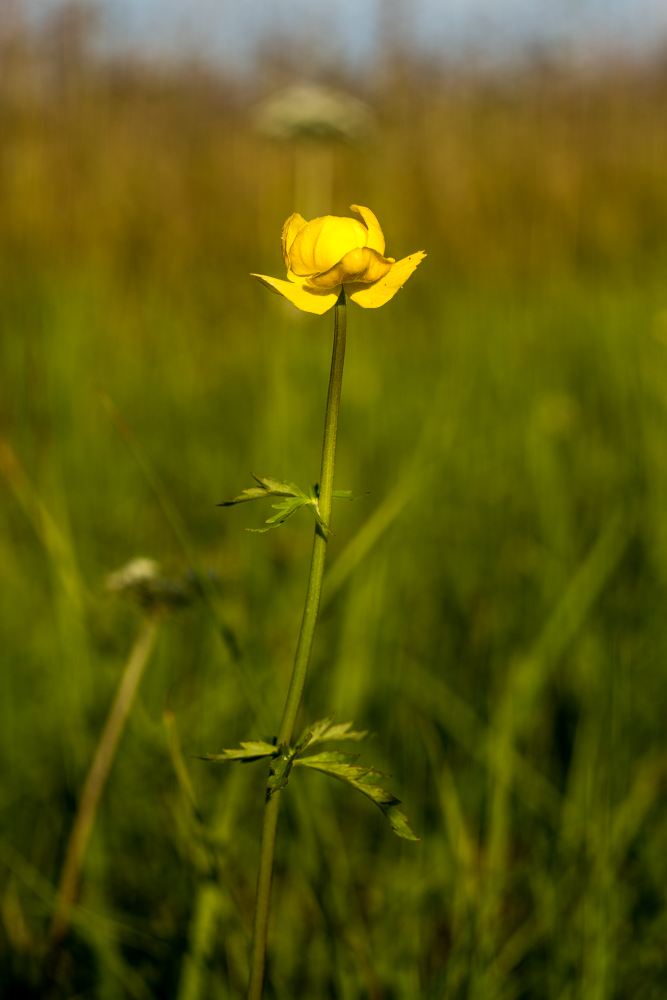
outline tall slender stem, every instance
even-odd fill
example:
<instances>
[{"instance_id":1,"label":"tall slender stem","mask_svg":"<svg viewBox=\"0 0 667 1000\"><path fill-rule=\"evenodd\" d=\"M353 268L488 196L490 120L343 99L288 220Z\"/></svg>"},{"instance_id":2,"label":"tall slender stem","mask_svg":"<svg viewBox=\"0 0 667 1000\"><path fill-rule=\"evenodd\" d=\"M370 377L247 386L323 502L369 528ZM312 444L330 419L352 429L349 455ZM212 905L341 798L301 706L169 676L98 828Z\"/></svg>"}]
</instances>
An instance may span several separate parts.
<instances>
[{"instance_id":1,"label":"tall slender stem","mask_svg":"<svg viewBox=\"0 0 667 1000\"><path fill-rule=\"evenodd\" d=\"M305 683L320 602L327 546L326 532L317 524L315 532L305 606L290 685L277 740L278 744L290 743ZM262 831L256 903L254 922L248 1000L262 1000L266 953L267 933L277 825L281 792L274 792L266 801ZM325 420L318 503L320 516L326 525L330 524L333 488L335 451L346 340L346 306L345 293L342 289L335 307L333 351Z\"/></svg>"},{"instance_id":2,"label":"tall slender stem","mask_svg":"<svg viewBox=\"0 0 667 1000\"><path fill-rule=\"evenodd\" d=\"M57 960L57 953L68 931L71 909L76 900L80 875L100 798L110 770L118 743L137 691L138 686L154 645L159 626L159 618L155 613L147 617L131 652L119 684L115 698L88 774L74 823L69 838L52 922L49 933L50 955L50 964Z\"/></svg>"},{"instance_id":3,"label":"tall slender stem","mask_svg":"<svg viewBox=\"0 0 667 1000\"><path fill-rule=\"evenodd\" d=\"M300 704L306 677L320 601L327 546L326 532L317 524L315 531L307 593L293 671L282 720L278 735L278 744L289 743ZM342 290L335 308L334 342L325 420L318 503L320 516L326 525L330 525L333 487L335 453L346 338L346 313L345 294Z\"/></svg>"}]
</instances>

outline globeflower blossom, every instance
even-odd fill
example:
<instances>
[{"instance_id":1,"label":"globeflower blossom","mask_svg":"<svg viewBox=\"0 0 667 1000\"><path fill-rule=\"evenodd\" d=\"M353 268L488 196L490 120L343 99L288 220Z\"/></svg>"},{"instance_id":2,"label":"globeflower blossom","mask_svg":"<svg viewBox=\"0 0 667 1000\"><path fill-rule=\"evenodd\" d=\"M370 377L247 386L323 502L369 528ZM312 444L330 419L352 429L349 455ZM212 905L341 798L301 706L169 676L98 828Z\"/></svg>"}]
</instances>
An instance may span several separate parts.
<instances>
[{"instance_id":1,"label":"globeflower blossom","mask_svg":"<svg viewBox=\"0 0 667 1000\"><path fill-rule=\"evenodd\" d=\"M374 213L364 206L351 205L350 209L362 216L365 225L355 219L327 215L308 222L298 213L291 215L284 224L282 235L282 251L288 281L257 274L252 274L272 291L282 295L304 312L322 314L335 305L342 288L351 299L364 308L376 308L388 302L413 272L425 255L420 250L398 261L384 256L385 242L382 230Z\"/></svg>"}]
</instances>

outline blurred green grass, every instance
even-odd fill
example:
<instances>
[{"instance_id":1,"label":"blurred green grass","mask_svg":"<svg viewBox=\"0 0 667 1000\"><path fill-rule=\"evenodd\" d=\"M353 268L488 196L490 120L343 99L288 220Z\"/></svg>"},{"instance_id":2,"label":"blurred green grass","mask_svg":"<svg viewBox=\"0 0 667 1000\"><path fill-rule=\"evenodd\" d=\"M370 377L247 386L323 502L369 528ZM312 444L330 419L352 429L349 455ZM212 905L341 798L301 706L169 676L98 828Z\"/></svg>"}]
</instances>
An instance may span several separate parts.
<instances>
[{"instance_id":1,"label":"blurred green grass","mask_svg":"<svg viewBox=\"0 0 667 1000\"><path fill-rule=\"evenodd\" d=\"M379 813L321 775L300 774L290 781L279 839L267 997L355 1000L659 999L665 978L665 628L667 460L667 153L665 68L617 66L589 76L542 65L499 78L438 72L404 62L371 93L381 125L369 146L334 150L334 212L360 201L377 211L394 257L423 249L430 255L395 301L378 312L351 309L336 485L371 495L336 508L329 585L303 711L304 723L332 711L378 733L361 757L390 772L420 844L392 838ZM221 609L277 725L300 619L313 525L305 515L264 537L243 532L268 517L252 505L224 512L214 506L248 484L250 470L309 483L317 471L330 343L329 320L302 316L250 280L248 271L282 274L277 238L293 203L291 151L252 134L247 110L258 95L194 67L165 70L49 54L33 39L5 43L0 101L0 409L3 440L2 603L0 974L10 996L40 996L40 956L66 839L86 769L139 621L137 612L104 593L104 576L137 554L157 558L171 574L188 570L187 558L143 472L98 399L97 384L112 398L180 514L200 558L220 579ZM105 791L84 872L83 905L54 997L243 997L262 804L262 765L223 770L191 758L260 733L235 668L203 606L185 611L165 624ZM218 851L218 883L202 855L200 822L178 784L161 717L169 706L203 822Z\"/></svg>"}]
</instances>

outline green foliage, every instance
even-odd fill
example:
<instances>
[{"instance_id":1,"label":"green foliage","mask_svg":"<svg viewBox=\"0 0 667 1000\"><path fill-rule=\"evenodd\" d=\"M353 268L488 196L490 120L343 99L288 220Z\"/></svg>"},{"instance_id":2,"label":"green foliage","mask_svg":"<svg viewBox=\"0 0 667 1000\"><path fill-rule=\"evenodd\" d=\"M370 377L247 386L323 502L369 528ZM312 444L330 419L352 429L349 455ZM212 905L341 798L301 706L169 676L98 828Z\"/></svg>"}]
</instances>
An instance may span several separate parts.
<instances>
[{"instance_id":1,"label":"green foliage","mask_svg":"<svg viewBox=\"0 0 667 1000\"><path fill-rule=\"evenodd\" d=\"M245 529L253 532L262 533L281 525L302 506L312 504L308 499L299 499L278 504L274 504L271 506L281 512L267 519L266 522L270 527L261 529ZM313 506L314 512L319 521L319 516Z\"/></svg>"},{"instance_id":2,"label":"green foliage","mask_svg":"<svg viewBox=\"0 0 667 1000\"><path fill-rule=\"evenodd\" d=\"M368 732L351 730L352 721L334 724L335 712L326 718L306 727L295 747L283 743L279 746L261 741L241 742L241 749L224 750L219 754L202 754L201 759L214 762L237 761L247 764L271 756L270 773L267 785L268 796L283 789L287 784L293 767L296 763L331 775L348 784L368 797L377 804L389 821L394 832L399 836L412 841L420 840L411 830L405 816L397 807L401 801L378 786L378 782L392 776L376 771L373 766L362 767L354 764L360 755L337 750L302 757L303 750L317 743L351 741L358 742L367 738Z\"/></svg>"},{"instance_id":3,"label":"green foliage","mask_svg":"<svg viewBox=\"0 0 667 1000\"><path fill-rule=\"evenodd\" d=\"M335 713L331 713L329 716L312 724L305 729L298 742L299 748L306 745L311 746L321 742L361 741L367 738L369 731L355 731L350 728L354 723L350 721L334 724Z\"/></svg>"},{"instance_id":4,"label":"green foliage","mask_svg":"<svg viewBox=\"0 0 667 1000\"><path fill-rule=\"evenodd\" d=\"M364 496L368 495L368 493L359 494L355 494L350 491L342 490L334 490L332 494L333 498L338 499L356 500Z\"/></svg>"},{"instance_id":5,"label":"green foliage","mask_svg":"<svg viewBox=\"0 0 667 1000\"><path fill-rule=\"evenodd\" d=\"M282 790L287 784L292 768L295 759L296 751L287 744L282 744L278 749L277 753L270 765L270 775L267 784L267 796L270 797L274 792Z\"/></svg>"},{"instance_id":6,"label":"green foliage","mask_svg":"<svg viewBox=\"0 0 667 1000\"><path fill-rule=\"evenodd\" d=\"M292 483L282 482L269 477L257 477L253 472L253 476L261 486L244 489L237 497L217 505L227 507L253 500L274 496L290 497L283 502L270 505L280 512L265 521L270 527L257 529L247 528L246 530L256 533L263 533L283 524L301 507L308 506L312 512L317 523L325 533L329 535L329 529L319 514L317 486L312 487L308 495ZM333 492L333 498L355 500L367 494L354 494L350 491L339 490Z\"/></svg>"},{"instance_id":7,"label":"green foliage","mask_svg":"<svg viewBox=\"0 0 667 1000\"><path fill-rule=\"evenodd\" d=\"M608 72L575 77L546 63L497 81L401 64L376 91L382 125L373 145L332 150L335 213L360 200L378 212L392 256L423 248L430 256L388 307L351 310L336 480L370 487L367 503L337 505L318 632L300 729L333 707L379 734L372 757L379 771L391 771L421 841L417 849L387 835L384 819L357 794L301 765L285 792L274 888L274 934L267 979L268 997L349 1000L655 999L664 996L667 895L665 760L667 533L667 142L664 71L610 61ZM0 979L6 996L39 996L44 939L76 801L140 620L139 612L105 592L106 575L132 557L153 557L171 580L201 566L217 573L219 621L201 601L165 622L109 776L83 873L82 901L52 999L243 1000L263 782L257 767L218 768L193 757L277 728L298 632L313 527L294 519L262 541L242 531L244 512L214 507L253 468L285 469L302 484L316 477L330 345L328 319L301 317L247 277L248 272L279 273L279 230L294 204L293 152L249 131L238 91L191 70L114 67L64 58L55 38L49 48L12 46L0 75L0 404L7 449L0 449L0 827ZM166 702L176 718L197 812L168 753L161 716ZM142 449L143 465L91 387L102 382ZM234 632L239 660L233 659L220 622Z\"/></svg>"},{"instance_id":8,"label":"green foliage","mask_svg":"<svg viewBox=\"0 0 667 1000\"><path fill-rule=\"evenodd\" d=\"M240 495L229 501L223 502L218 506L232 506L236 504L270 496L284 496L301 498L308 501L308 496L292 483L284 483L269 477L259 477L252 473L253 477L259 483L259 487L252 487L244 489Z\"/></svg>"},{"instance_id":9,"label":"green foliage","mask_svg":"<svg viewBox=\"0 0 667 1000\"><path fill-rule=\"evenodd\" d=\"M224 750L219 754L209 754L201 755L200 759L216 762L223 762L233 760L248 763L267 757L272 757L278 752L275 745L258 740L241 742L241 749L234 749Z\"/></svg>"},{"instance_id":10,"label":"green foliage","mask_svg":"<svg viewBox=\"0 0 667 1000\"><path fill-rule=\"evenodd\" d=\"M377 783L392 776L376 771L372 766L368 767L357 766L353 762L360 756L342 751L330 751L294 760L294 763L313 768L335 777L361 792L377 804L389 821L395 833L405 839L415 841L419 840L408 825L407 818L397 807L400 803L399 799L379 787Z\"/></svg>"}]
</instances>

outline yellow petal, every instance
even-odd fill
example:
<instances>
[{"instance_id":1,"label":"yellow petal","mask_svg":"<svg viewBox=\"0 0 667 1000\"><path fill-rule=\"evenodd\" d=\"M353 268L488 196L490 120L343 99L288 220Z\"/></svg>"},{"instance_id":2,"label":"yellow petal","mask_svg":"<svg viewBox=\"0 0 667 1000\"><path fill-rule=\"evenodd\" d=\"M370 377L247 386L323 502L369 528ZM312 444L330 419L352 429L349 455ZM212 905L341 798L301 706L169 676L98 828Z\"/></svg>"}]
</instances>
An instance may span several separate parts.
<instances>
[{"instance_id":1,"label":"yellow petal","mask_svg":"<svg viewBox=\"0 0 667 1000\"><path fill-rule=\"evenodd\" d=\"M345 284L345 290L351 299L364 308L375 308L383 305L388 302L414 271L426 254L422 252L417 252L393 264L388 274L371 285L356 282Z\"/></svg>"},{"instance_id":2,"label":"yellow petal","mask_svg":"<svg viewBox=\"0 0 667 1000\"><path fill-rule=\"evenodd\" d=\"M289 260L292 271L297 275L304 277L329 271L348 251L367 246L368 232L365 226L353 219L331 216L324 216L309 222L297 232L289 252Z\"/></svg>"},{"instance_id":3,"label":"yellow petal","mask_svg":"<svg viewBox=\"0 0 667 1000\"><path fill-rule=\"evenodd\" d=\"M289 269L289 251L299 230L306 224L306 220L298 213L293 213L286 221L283 227L281 242L283 260L286 267Z\"/></svg>"},{"instance_id":4,"label":"yellow petal","mask_svg":"<svg viewBox=\"0 0 667 1000\"><path fill-rule=\"evenodd\" d=\"M376 250L379 254L384 255L385 249L385 239L382 230L376 217L372 211L365 206L351 205L350 208L361 215L368 230L368 237L367 246L372 249Z\"/></svg>"},{"instance_id":5,"label":"yellow petal","mask_svg":"<svg viewBox=\"0 0 667 1000\"><path fill-rule=\"evenodd\" d=\"M323 314L335 304L340 292L341 286L328 290L310 288L304 285L300 285L287 281L257 274L251 274L272 291L283 296L301 310L319 315Z\"/></svg>"},{"instance_id":6,"label":"yellow petal","mask_svg":"<svg viewBox=\"0 0 667 1000\"><path fill-rule=\"evenodd\" d=\"M332 268L322 274L306 278L307 285L317 288L330 288L347 282L369 284L375 282L389 272L394 261L385 258L375 250L366 247L359 249L351 250Z\"/></svg>"}]
</instances>

